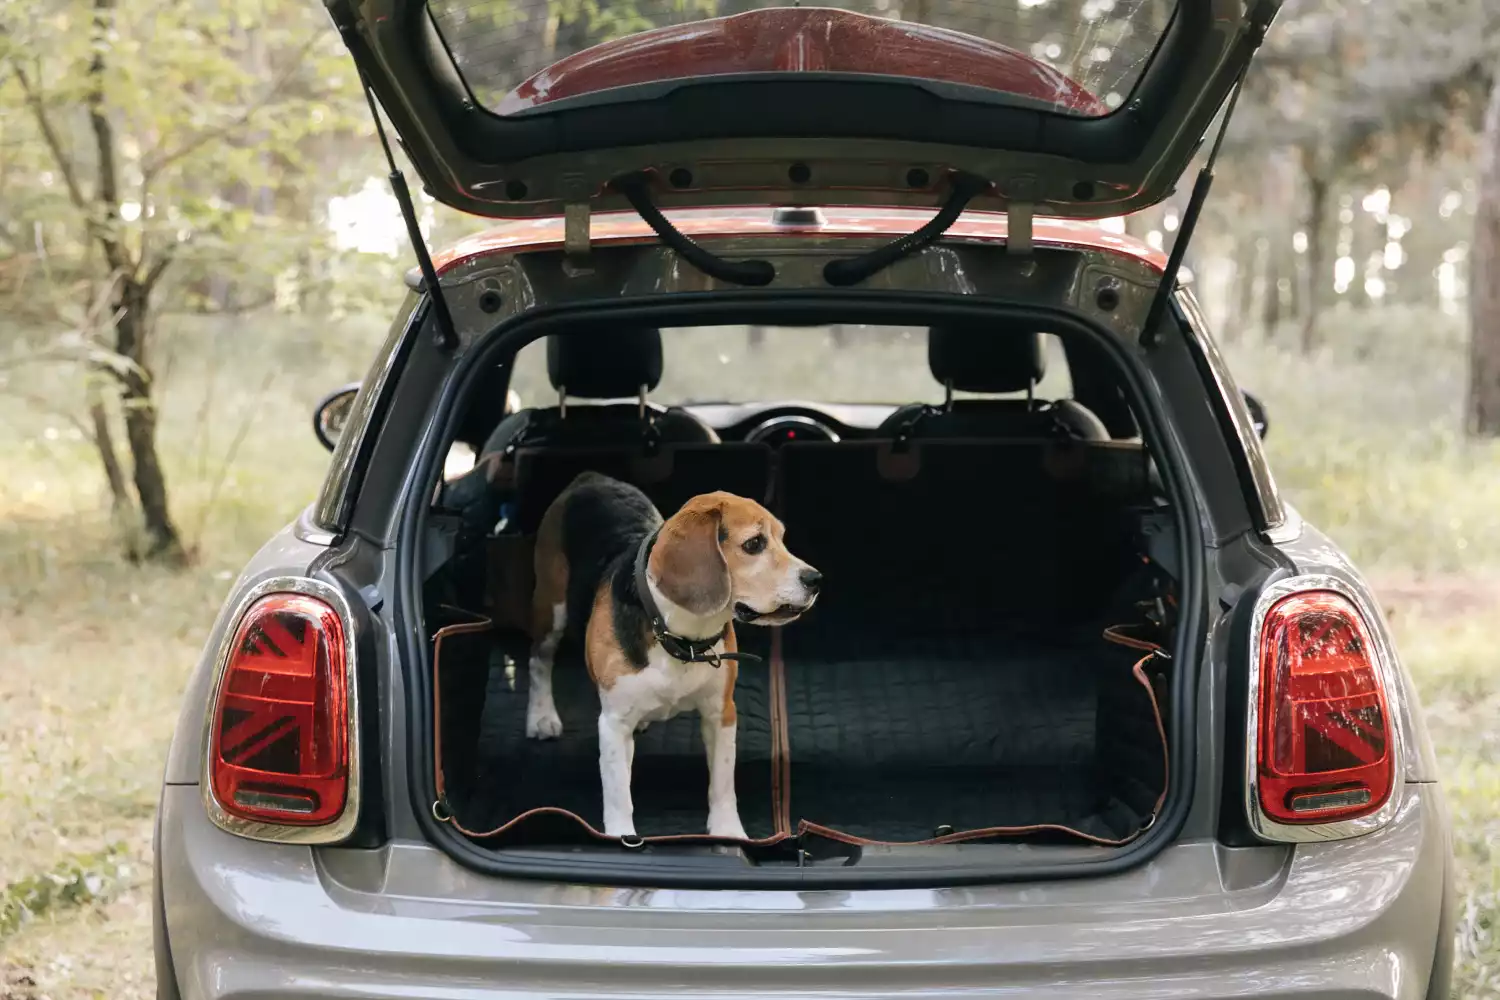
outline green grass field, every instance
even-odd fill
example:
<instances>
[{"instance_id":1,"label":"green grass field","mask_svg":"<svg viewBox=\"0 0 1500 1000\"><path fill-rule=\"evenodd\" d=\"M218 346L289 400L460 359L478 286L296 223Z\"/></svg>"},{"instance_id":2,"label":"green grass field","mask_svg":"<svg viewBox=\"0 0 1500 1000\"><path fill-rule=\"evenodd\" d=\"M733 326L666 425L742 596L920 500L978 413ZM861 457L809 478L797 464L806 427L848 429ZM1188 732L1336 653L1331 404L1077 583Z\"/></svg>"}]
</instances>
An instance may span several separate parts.
<instances>
[{"instance_id":1,"label":"green grass field","mask_svg":"<svg viewBox=\"0 0 1500 1000\"><path fill-rule=\"evenodd\" d=\"M123 1000L153 996L148 920L149 836L162 759L181 689L222 596L250 552L308 502L321 481L327 458L310 433L309 408L322 391L362 374L385 328L383 319L321 326L279 315L164 329L157 353L162 389L162 446L178 521L198 561L181 573L123 566L94 452L67 415L80 413L81 388L59 372L11 370L0 390L0 625L5 659L0 680L0 861L0 1000L100 997ZM1250 344L1230 348L1240 382L1266 400L1273 423L1269 445L1282 488L1304 514L1332 533L1377 581L1391 611L1399 647L1418 680L1443 767L1457 829L1463 895L1457 997L1500 996L1500 662L1489 627L1500 615L1500 447L1466 444L1458 433L1463 388L1462 349L1454 324L1432 316L1389 313L1329 318L1330 350L1313 360ZM866 397L891 377L860 374L856 350L817 371L827 396ZM923 365L922 353L895 344L881 349L882 364Z\"/></svg>"}]
</instances>

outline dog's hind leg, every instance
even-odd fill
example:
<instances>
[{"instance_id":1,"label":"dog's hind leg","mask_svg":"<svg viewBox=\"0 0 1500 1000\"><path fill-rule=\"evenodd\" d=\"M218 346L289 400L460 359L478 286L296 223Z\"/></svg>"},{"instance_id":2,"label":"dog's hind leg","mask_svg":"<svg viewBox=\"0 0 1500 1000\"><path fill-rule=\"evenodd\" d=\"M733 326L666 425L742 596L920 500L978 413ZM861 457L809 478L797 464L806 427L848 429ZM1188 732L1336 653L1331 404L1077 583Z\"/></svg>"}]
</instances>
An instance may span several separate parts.
<instances>
[{"instance_id":1,"label":"dog's hind leg","mask_svg":"<svg viewBox=\"0 0 1500 1000\"><path fill-rule=\"evenodd\" d=\"M564 729L553 698L552 674L556 652L567 622L566 607L568 580L568 567L563 547L561 503L554 503L545 514L538 529L535 553L535 581L532 602L531 631L532 646L529 664L529 684L525 734L530 738L547 739L559 737Z\"/></svg>"},{"instance_id":2,"label":"dog's hind leg","mask_svg":"<svg viewBox=\"0 0 1500 1000\"><path fill-rule=\"evenodd\" d=\"M564 729L554 701L552 677L556 651L566 625L566 612L564 603L557 603L549 609L538 609L538 619L547 612L545 624L539 620L535 623L536 632L529 663L529 688L526 721L526 736L537 739L559 738Z\"/></svg>"}]
</instances>

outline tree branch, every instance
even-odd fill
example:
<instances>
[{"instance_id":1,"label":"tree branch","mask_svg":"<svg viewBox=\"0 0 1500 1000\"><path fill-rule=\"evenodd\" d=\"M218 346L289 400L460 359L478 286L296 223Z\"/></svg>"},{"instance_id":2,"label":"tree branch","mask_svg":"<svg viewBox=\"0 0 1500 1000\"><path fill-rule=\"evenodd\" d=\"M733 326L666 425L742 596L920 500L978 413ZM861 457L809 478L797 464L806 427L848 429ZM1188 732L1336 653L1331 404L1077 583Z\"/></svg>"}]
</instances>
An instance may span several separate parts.
<instances>
[{"instance_id":1,"label":"tree branch","mask_svg":"<svg viewBox=\"0 0 1500 1000\"><path fill-rule=\"evenodd\" d=\"M92 29L94 33L93 55L87 72L90 83L86 101L91 128L95 139L98 175L97 200L104 211L105 223L99 226L96 234L111 270L128 275L134 273L136 265L131 262L112 225L117 216L119 208L118 172L115 157L115 138L104 100L104 39L110 27L108 22L114 6L114 0L94 0Z\"/></svg>"},{"instance_id":2,"label":"tree branch","mask_svg":"<svg viewBox=\"0 0 1500 1000\"><path fill-rule=\"evenodd\" d=\"M295 75L306 53L320 40L320 36L313 35L290 57L288 65L259 98L248 105L230 121L201 131L171 151L157 151L152 155L144 158L142 163L143 189L149 186L152 179L169 166L189 156L211 142L224 138L248 124L255 114L269 104Z\"/></svg>"},{"instance_id":3,"label":"tree branch","mask_svg":"<svg viewBox=\"0 0 1500 1000\"><path fill-rule=\"evenodd\" d=\"M12 70L20 86L27 105L31 110L46 145L63 180L70 199L78 210L87 212L89 208L88 201L78 181L74 164L64 148L60 137L53 125L41 95L35 88L21 66L12 57Z\"/></svg>"}]
</instances>

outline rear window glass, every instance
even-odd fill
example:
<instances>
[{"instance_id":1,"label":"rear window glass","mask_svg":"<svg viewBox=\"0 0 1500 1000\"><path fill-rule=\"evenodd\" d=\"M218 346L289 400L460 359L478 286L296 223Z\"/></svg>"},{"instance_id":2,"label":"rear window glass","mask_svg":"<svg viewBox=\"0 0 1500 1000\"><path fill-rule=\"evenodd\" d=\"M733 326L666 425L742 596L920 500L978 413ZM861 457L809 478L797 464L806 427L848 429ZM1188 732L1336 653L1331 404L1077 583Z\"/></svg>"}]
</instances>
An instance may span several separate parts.
<instances>
[{"instance_id":1,"label":"rear window glass","mask_svg":"<svg viewBox=\"0 0 1500 1000\"><path fill-rule=\"evenodd\" d=\"M1073 114L1102 115L1121 104L1138 81L1175 9L1175 0L841 0L812 7L741 0L429 0L429 12L470 88L482 106L506 115L569 97L582 97L625 85L745 73L878 74L977 87ZM573 63L564 86L555 67L547 77L523 86L529 78L569 56L627 38L630 50L603 71ZM755 31L717 18L775 8L788 12L774 24L758 20ZM675 28L674 41L642 33ZM838 17L839 10L870 17L874 22Z\"/></svg>"},{"instance_id":2,"label":"rear window glass","mask_svg":"<svg viewBox=\"0 0 1500 1000\"><path fill-rule=\"evenodd\" d=\"M944 389L929 370L926 328L853 325L815 328L735 327L662 329L663 377L648 399L663 405L789 401L884 404L943 401ZM547 375L545 341L535 341L520 351L511 385L526 406L555 406L556 394ZM1073 389L1060 339L1046 334L1046 372L1033 393L1038 400L1071 398ZM984 397L989 398L1025 397L1024 391Z\"/></svg>"}]
</instances>

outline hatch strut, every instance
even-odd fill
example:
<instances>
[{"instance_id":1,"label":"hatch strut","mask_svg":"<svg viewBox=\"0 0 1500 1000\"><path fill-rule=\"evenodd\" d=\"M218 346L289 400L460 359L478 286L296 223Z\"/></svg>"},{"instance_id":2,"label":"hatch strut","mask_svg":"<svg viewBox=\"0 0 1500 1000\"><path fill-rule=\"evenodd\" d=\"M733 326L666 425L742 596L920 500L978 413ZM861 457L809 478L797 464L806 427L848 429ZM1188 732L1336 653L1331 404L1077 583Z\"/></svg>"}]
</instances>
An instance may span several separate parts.
<instances>
[{"instance_id":1,"label":"hatch strut","mask_svg":"<svg viewBox=\"0 0 1500 1000\"><path fill-rule=\"evenodd\" d=\"M360 79L390 171L388 181L397 200L422 277L431 299L437 333L437 342L442 349L452 351L459 345L459 338L421 231L406 181L395 160L380 117L374 95L368 80L361 69Z\"/></svg>"},{"instance_id":2,"label":"hatch strut","mask_svg":"<svg viewBox=\"0 0 1500 1000\"><path fill-rule=\"evenodd\" d=\"M952 191L942 208L930 221L918 229L885 245L858 257L831 261L824 267L824 277L828 284L841 287L855 285L937 240L957 219L971 199L991 187L989 180L963 171L955 171L952 175Z\"/></svg>"},{"instance_id":3,"label":"hatch strut","mask_svg":"<svg viewBox=\"0 0 1500 1000\"><path fill-rule=\"evenodd\" d=\"M1176 284L1187 246L1191 238L1214 177L1214 166L1242 87L1245 73L1242 69L1229 95L1217 135L1205 161L1196 179L1157 291L1151 303L1140 338L1141 345L1148 348L1155 345L1163 316Z\"/></svg>"},{"instance_id":4,"label":"hatch strut","mask_svg":"<svg viewBox=\"0 0 1500 1000\"><path fill-rule=\"evenodd\" d=\"M675 227L650 200L648 174L642 170L615 178L610 185L626 197L632 207L665 244L699 270L713 278L739 285L754 286L768 285L775 277L774 267L766 260L728 261L705 249Z\"/></svg>"}]
</instances>

